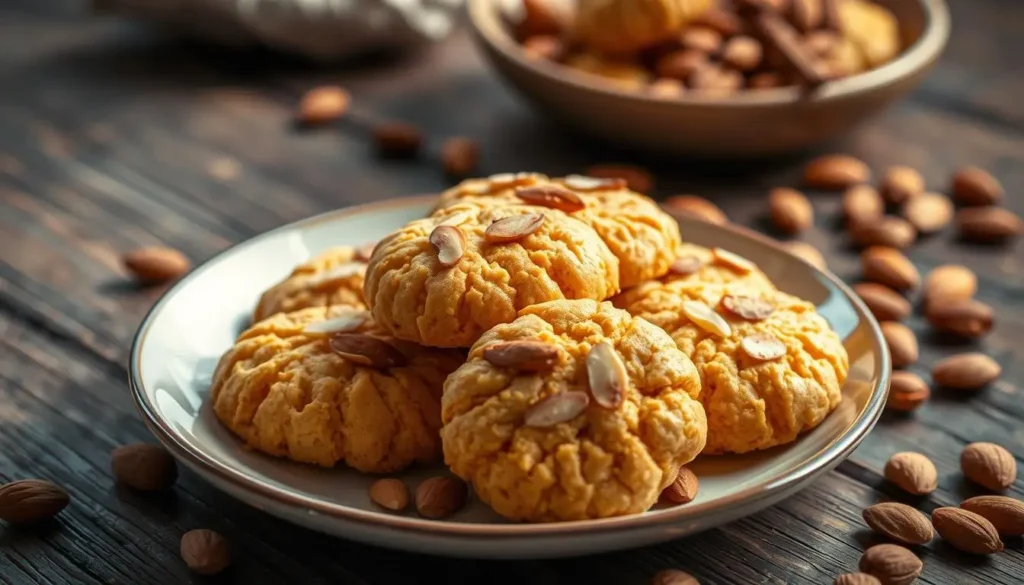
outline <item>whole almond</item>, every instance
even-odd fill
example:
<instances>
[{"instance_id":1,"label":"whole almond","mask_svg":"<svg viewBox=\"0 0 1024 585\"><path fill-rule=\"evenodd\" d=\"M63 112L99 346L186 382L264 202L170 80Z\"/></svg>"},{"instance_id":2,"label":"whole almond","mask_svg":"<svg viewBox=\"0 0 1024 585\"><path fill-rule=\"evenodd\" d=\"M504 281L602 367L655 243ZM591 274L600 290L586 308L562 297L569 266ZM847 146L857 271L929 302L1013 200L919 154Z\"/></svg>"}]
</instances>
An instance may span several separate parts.
<instances>
[{"instance_id":1,"label":"whole almond","mask_svg":"<svg viewBox=\"0 0 1024 585\"><path fill-rule=\"evenodd\" d=\"M933 193L924 193L909 200L903 205L902 214L916 229L921 234L931 234L944 228L952 221L954 214L954 208L952 202L944 195Z\"/></svg>"},{"instance_id":2,"label":"whole almond","mask_svg":"<svg viewBox=\"0 0 1024 585\"><path fill-rule=\"evenodd\" d=\"M460 480L446 476L435 476L424 481L417 487L415 495L415 503L418 514L426 518L437 519L448 517L462 509L468 498L468 489L466 483Z\"/></svg>"},{"instance_id":3,"label":"whole almond","mask_svg":"<svg viewBox=\"0 0 1024 585\"><path fill-rule=\"evenodd\" d=\"M27 479L10 482L0 487L0 519L12 524L27 524L48 519L54 516L66 507L70 501L70 496L64 489L49 481L36 479Z\"/></svg>"},{"instance_id":4,"label":"whole almond","mask_svg":"<svg viewBox=\"0 0 1024 585\"><path fill-rule=\"evenodd\" d=\"M964 509L952 507L943 507L935 509L932 513L932 522L936 530L942 538L954 547L965 552L981 555L993 554L1002 551L1004 546L995 527L985 518L977 514Z\"/></svg>"},{"instance_id":5,"label":"whole almond","mask_svg":"<svg viewBox=\"0 0 1024 585\"><path fill-rule=\"evenodd\" d=\"M955 217L961 239L981 243L1001 243L1014 238L1024 233L1024 223L1018 215L1006 209L995 207L962 208Z\"/></svg>"},{"instance_id":6,"label":"whole almond","mask_svg":"<svg viewBox=\"0 0 1024 585\"><path fill-rule=\"evenodd\" d=\"M887 479L909 493L915 495L925 495L934 491L937 487L938 478L937 471L933 463L925 456L919 453L911 452L901 452L893 455L886 464L884 474Z\"/></svg>"},{"instance_id":7,"label":"whole almond","mask_svg":"<svg viewBox=\"0 0 1024 585\"><path fill-rule=\"evenodd\" d=\"M819 250L809 243L797 241L783 243L783 247L792 255L804 261L821 270L827 270L827 264L825 258Z\"/></svg>"},{"instance_id":8,"label":"whole almond","mask_svg":"<svg viewBox=\"0 0 1024 585\"><path fill-rule=\"evenodd\" d=\"M894 166L889 168L883 176L880 188L880 193L887 204L894 206L898 206L924 193L925 184L924 179L918 171L910 167L904 166Z\"/></svg>"},{"instance_id":9,"label":"whole almond","mask_svg":"<svg viewBox=\"0 0 1024 585\"><path fill-rule=\"evenodd\" d=\"M451 177L461 178L471 175L477 166L479 158L479 146L476 140L464 137L454 137L446 140L443 144L441 150L442 165L446 174Z\"/></svg>"},{"instance_id":10,"label":"whole almond","mask_svg":"<svg viewBox=\"0 0 1024 585\"><path fill-rule=\"evenodd\" d=\"M867 525L874 531L903 544L914 545L921 545L926 544L932 540L934 536L933 528L927 516L915 509L905 504L894 502L886 502L873 505L865 509L862 514Z\"/></svg>"},{"instance_id":11,"label":"whole almond","mask_svg":"<svg viewBox=\"0 0 1024 585\"><path fill-rule=\"evenodd\" d=\"M417 154L421 146L423 139L422 134L416 126L402 122L385 122L374 127L372 131L374 140L379 154L385 157L398 158L411 158Z\"/></svg>"},{"instance_id":12,"label":"whole almond","mask_svg":"<svg viewBox=\"0 0 1024 585\"><path fill-rule=\"evenodd\" d=\"M690 502L696 497L699 487L699 480L695 473L688 468L684 466L679 469L677 476L674 481L667 486L662 492L660 498L665 501L672 504L679 505L685 504Z\"/></svg>"},{"instance_id":13,"label":"whole almond","mask_svg":"<svg viewBox=\"0 0 1024 585\"><path fill-rule=\"evenodd\" d=\"M880 323L881 331L889 348L893 368L904 368L917 362L919 355L919 347L917 339L912 330L903 324L891 321Z\"/></svg>"},{"instance_id":14,"label":"whole almond","mask_svg":"<svg viewBox=\"0 0 1024 585\"><path fill-rule=\"evenodd\" d=\"M915 266L901 251L894 248L883 246L872 246L863 251L861 255L862 275L865 280L882 284L898 291L907 291L918 286L920 279L919 273Z\"/></svg>"},{"instance_id":15,"label":"whole almond","mask_svg":"<svg viewBox=\"0 0 1024 585\"><path fill-rule=\"evenodd\" d=\"M824 155L813 160L804 168L804 183L811 188L829 190L845 189L853 185L869 182L871 178L871 171L865 163L853 157L845 155Z\"/></svg>"},{"instance_id":16,"label":"whole almond","mask_svg":"<svg viewBox=\"0 0 1024 585\"><path fill-rule=\"evenodd\" d=\"M782 232L788 234L796 234L807 230L813 223L813 208L807 197L798 191L788 188L777 188L770 191L769 196L769 207L770 217L774 225Z\"/></svg>"},{"instance_id":17,"label":"whole almond","mask_svg":"<svg viewBox=\"0 0 1024 585\"><path fill-rule=\"evenodd\" d=\"M923 562L908 549L894 544L878 544L867 549L860 560L859 567L861 571L875 576L885 585L908 585L918 578L923 568Z\"/></svg>"},{"instance_id":18,"label":"whole almond","mask_svg":"<svg viewBox=\"0 0 1024 585\"><path fill-rule=\"evenodd\" d=\"M585 360L587 372L588 385L594 402L603 407L609 409L616 409L622 404L629 385L629 377L624 363L619 354L609 342L599 342L591 348Z\"/></svg>"},{"instance_id":19,"label":"whole almond","mask_svg":"<svg viewBox=\"0 0 1024 585\"><path fill-rule=\"evenodd\" d=\"M667 198L665 205L669 210L685 213L709 223L721 225L727 223L728 219L726 215L718 206L706 199L700 197L688 195L678 195Z\"/></svg>"},{"instance_id":20,"label":"whole almond","mask_svg":"<svg viewBox=\"0 0 1024 585\"><path fill-rule=\"evenodd\" d=\"M350 93L338 86L322 86L310 90L303 95L298 106L297 121L302 124L309 126L326 124L342 117L348 110L351 100Z\"/></svg>"},{"instance_id":21,"label":"whole almond","mask_svg":"<svg viewBox=\"0 0 1024 585\"><path fill-rule=\"evenodd\" d=\"M560 210L567 213L583 210L586 206L578 194L565 188L558 186L548 185L550 186L523 187L516 189L515 193L518 198L530 205L542 206Z\"/></svg>"},{"instance_id":22,"label":"whole almond","mask_svg":"<svg viewBox=\"0 0 1024 585\"><path fill-rule=\"evenodd\" d=\"M467 246L467 242L463 233L457 226L445 225L439 225L433 229L429 237L429 242L437 249L438 253L437 257L440 264L445 267L451 267L456 265L464 254Z\"/></svg>"},{"instance_id":23,"label":"whole almond","mask_svg":"<svg viewBox=\"0 0 1024 585\"><path fill-rule=\"evenodd\" d=\"M163 447L156 445L141 443L120 446L112 452L111 465L113 475L118 482L140 491L156 491L168 489L177 480L177 469L175 460Z\"/></svg>"},{"instance_id":24,"label":"whole almond","mask_svg":"<svg viewBox=\"0 0 1024 585\"><path fill-rule=\"evenodd\" d=\"M877 190L869 185L858 184L848 188L843 195L842 205L844 216L850 225L864 224L881 218L884 214L884 202Z\"/></svg>"},{"instance_id":25,"label":"whole almond","mask_svg":"<svg viewBox=\"0 0 1024 585\"><path fill-rule=\"evenodd\" d=\"M942 302L932 302L926 305L926 316L931 324L936 330L954 334L969 339L975 339L984 336L991 330L994 320L994 312L990 306L974 299L969 299L960 301Z\"/></svg>"},{"instance_id":26,"label":"whole almond","mask_svg":"<svg viewBox=\"0 0 1024 585\"><path fill-rule=\"evenodd\" d=\"M713 29L707 27L697 26L688 26L681 35L680 39L680 43L684 48L699 51L708 54L714 54L719 52L723 42L722 35Z\"/></svg>"},{"instance_id":27,"label":"whole almond","mask_svg":"<svg viewBox=\"0 0 1024 585\"><path fill-rule=\"evenodd\" d=\"M231 561L230 551L226 539L220 534L214 531L206 529L196 529L185 533L182 537L180 544L180 555L190 570L201 575L214 575L220 573L230 565Z\"/></svg>"},{"instance_id":28,"label":"whole almond","mask_svg":"<svg viewBox=\"0 0 1024 585\"><path fill-rule=\"evenodd\" d=\"M1010 536L1017 536L1024 535L1024 502L1006 496L990 495L985 495L968 499L961 503L959 507L980 515L989 520L1001 535Z\"/></svg>"},{"instance_id":29,"label":"whole almond","mask_svg":"<svg viewBox=\"0 0 1024 585\"><path fill-rule=\"evenodd\" d=\"M405 485L401 480L393 478L382 478L375 481L369 488L369 495L372 501L385 509L397 512L403 511L409 505L409 492Z\"/></svg>"},{"instance_id":30,"label":"whole almond","mask_svg":"<svg viewBox=\"0 0 1024 585\"><path fill-rule=\"evenodd\" d=\"M369 335L353 333L334 334L329 340L329 347L336 354L353 363L377 369L384 369L404 366L408 361L405 355L392 345L386 341Z\"/></svg>"},{"instance_id":31,"label":"whole almond","mask_svg":"<svg viewBox=\"0 0 1024 585\"><path fill-rule=\"evenodd\" d=\"M532 213L528 214L511 216L494 221L485 229L485 241L492 243L506 243L518 241L535 232L543 225L545 218L543 214Z\"/></svg>"},{"instance_id":32,"label":"whole almond","mask_svg":"<svg viewBox=\"0 0 1024 585\"><path fill-rule=\"evenodd\" d=\"M997 179L986 171L977 167L965 167L955 173L952 180L952 190L957 203L967 206L986 206L998 204L1002 200L1004 193L1003 187Z\"/></svg>"},{"instance_id":33,"label":"whole almond","mask_svg":"<svg viewBox=\"0 0 1024 585\"><path fill-rule=\"evenodd\" d=\"M932 378L937 385L960 390L976 390L984 387L998 378L1001 374L1001 366L989 356L981 353L964 353L945 358L936 363L932 370Z\"/></svg>"},{"instance_id":34,"label":"whole almond","mask_svg":"<svg viewBox=\"0 0 1024 585\"><path fill-rule=\"evenodd\" d=\"M647 88L648 94L662 98L676 98L682 96L686 91L686 86L679 80L668 78L661 78L652 82Z\"/></svg>"},{"instance_id":35,"label":"whole almond","mask_svg":"<svg viewBox=\"0 0 1024 585\"><path fill-rule=\"evenodd\" d=\"M876 318L880 321L902 321L910 315L912 307L906 299L888 287L875 283L858 283L852 287L857 294Z\"/></svg>"},{"instance_id":36,"label":"whole almond","mask_svg":"<svg viewBox=\"0 0 1024 585\"><path fill-rule=\"evenodd\" d=\"M683 49L670 52L662 56L656 61L655 68L660 77L681 81L685 81L698 70L708 66L708 54L702 51L691 49Z\"/></svg>"},{"instance_id":37,"label":"whole almond","mask_svg":"<svg viewBox=\"0 0 1024 585\"><path fill-rule=\"evenodd\" d=\"M929 305L937 301L947 302L971 299L977 291L977 278L972 270L964 266L956 265L942 265L932 270L928 275L925 281L924 288L925 304Z\"/></svg>"},{"instance_id":38,"label":"whole almond","mask_svg":"<svg viewBox=\"0 0 1024 585\"><path fill-rule=\"evenodd\" d=\"M858 246L864 247L877 245L886 246L902 250L910 246L916 239L916 229L907 221L901 218L893 216L886 216L862 223L851 224L849 232L852 239Z\"/></svg>"},{"instance_id":39,"label":"whole almond","mask_svg":"<svg viewBox=\"0 0 1024 585\"><path fill-rule=\"evenodd\" d=\"M881 581L872 575L858 572L859 573L849 573L837 576L832 585L881 585Z\"/></svg>"},{"instance_id":40,"label":"whole almond","mask_svg":"<svg viewBox=\"0 0 1024 585\"><path fill-rule=\"evenodd\" d=\"M123 266L140 282L146 284L160 283L179 278L190 269L191 263L182 253L172 248L160 247L149 247L139 249L126 253L122 259Z\"/></svg>"},{"instance_id":41,"label":"whole almond","mask_svg":"<svg viewBox=\"0 0 1024 585\"><path fill-rule=\"evenodd\" d=\"M722 51L721 58L725 63L739 71L748 72L757 69L761 63L763 55L763 47L758 40L749 36L741 35L733 37L727 41Z\"/></svg>"},{"instance_id":42,"label":"whole almond","mask_svg":"<svg viewBox=\"0 0 1024 585\"><path fill-rule=\"evenodd\" d=\"M488 346L484 349L483 358L494 366L514 368L521 371L535 372L548 371L557 365L561 351L553 344L529 340L513 340L515 341L500 342Z\"/></svg>"},{"instance_id":43,"label":"whole almond","mask_svg":"<svg viewBox=\"0 0 1024 585\"><path fill-rule=\"evenodd\" d=\"M674 569L667 569L659 572L652 577L651 585L700 585L698 580L688 573Z\"/></svg>"},{"instance_id":44,"label":"whole almond","mask_svg":"<svg viewBox=\"0 0 1024 585\"><path fill-rule=\"evenodd\" d=\"M886 407L897 412L909 412L915 410L930 398L931 391L926 382L918 375L908 371L893 371L891 379L891 383Z\"/></svg>"},{"instance_id":45,"label":"whole almond","mask_svg":"<svg viewBox=\"0 0 1024 585\"><path fill-rule=\"evenodd\" d=\"M544 428L552 427L572 420L583 413L591 402L588 393L577 391L569 391L552 395L530 406L524 413L524 424L531 427Z\"/></svg>"},{"instance_id":46,"label":"whole almond","mask_svg":"<svg viewBox=\"0 0 1024 585\"><path fill-rule=\"evenodd\" d=\"M1001 446L993 443L985 442L976 442L966 446L961 453L960 461L961 469L967 478L980 485L994 491L1004 491L1014 484L1017 473L1016 460L1010 452Z\"/></svg>"},{"instance_id":47,"label":"whole almond","mask_svg":"<svg viewBox=\"0 0 1024 585\"><path fill-rule=\"evenodd\" d=\"M650 172L638 166L619 164L605 164L603 165L598 165L588 168L585 174L591 177L602 179L621 179L626 182L627 188L638 193L646 194L652 192L654 185L654 179Z\"/></svg>"}]
</instances>

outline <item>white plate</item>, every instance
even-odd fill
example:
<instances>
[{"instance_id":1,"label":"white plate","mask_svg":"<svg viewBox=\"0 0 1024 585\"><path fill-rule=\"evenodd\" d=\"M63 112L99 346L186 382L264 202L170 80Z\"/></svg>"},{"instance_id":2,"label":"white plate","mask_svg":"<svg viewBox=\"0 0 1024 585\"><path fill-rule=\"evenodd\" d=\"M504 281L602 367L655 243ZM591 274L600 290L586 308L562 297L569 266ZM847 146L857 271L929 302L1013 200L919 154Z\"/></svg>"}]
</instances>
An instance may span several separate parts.
<instances>
[{"instance_id":1,"label":"white plate","mask_svg":"<svg viewBox=\"0 0 1024 585\"><path fill-rule=\"evenodd\" d=\"M276 229L223 252L177 283L148 313L135 339L130 360L130 381L138 409L152 432L179 460L225 492L266 512L303 526L350 539L404 550L458 556L496 558L533 558L579 555L656 543L710 528L766 508L804 487L848 456L875 423L884 405L889 378L889 357L877 324L860 301L834 276L817 271L754 233L680 218L684 238L698 244L724 247L753 260L785 291L813 301L843 338L852 360L841 406L817 428L790 445L751 455L701 458L691 466L701 479L700 493L693 503L627 517L553 524L513 524L505 522L477 499L448 521L424 520L412 512L402 515L389 514L372 504L366 492L374 477L343 468L324 469L273 458L248 449L218 422L206 402L212 373L219 357L244 327L260 293L289 273L293 266L333 245L373 242L410 220L424 216L434 199L421 196L340 210ZM440 468L411 470L401 475L411 487Z\"/></svg>"}]
</instances>

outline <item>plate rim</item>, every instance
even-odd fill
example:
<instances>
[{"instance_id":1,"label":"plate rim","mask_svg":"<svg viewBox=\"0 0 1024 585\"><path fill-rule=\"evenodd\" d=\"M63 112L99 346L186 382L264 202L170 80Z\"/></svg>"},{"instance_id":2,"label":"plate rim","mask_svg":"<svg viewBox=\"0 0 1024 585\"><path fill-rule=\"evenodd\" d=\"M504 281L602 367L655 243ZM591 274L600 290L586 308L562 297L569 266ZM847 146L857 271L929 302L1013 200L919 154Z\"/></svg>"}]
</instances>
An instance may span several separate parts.
<instances>
[{"instance_id":1,"label":"plate rim","mask_svg":"<svg viewBox=\"0 0 1024 585\"><path fill-rule=\"evenodd\" d=\"M834 466L832 462L845 460L864 439L880 418L890 385L891 359L878 322L855 293L833 273L821 270L799 258L816 275L827 280L841 292L855 309L859 319L867 324L879 356L871 376L876 380L865 408L847 431L834 439L790 472L779 477L771 477L729 496L705 503L695 503L657 512L568 522L490 524L453 521L439 521L356 508L295 493L286 486L281 488L265 483L218 461L182 440L150 402L144 388L140 363L142 349L150 328L167 302L197 276L213 268L231 254L278 234L344 218L399 207L422 205L436 199L436 194L395 198L336 209L282 225L237 243L212 256L167 289L146 313L133 337L128 366L128 382L136 410L151 433L178 458L186 461L219 481L229 482L237 489L253 491L259 496L292 508L310 511L339 520L411 532L457 537L486 537L490 539L555 536L584 531L590 534L670 526L684 521L697 522L735 503L757 500L787 489ZM713 226L771 248L776 252L788 254L780 244L757 232L742 226L727 224ZM682 224L700 221L673 213L674 218Z\"/></svg>"}]
</instances>

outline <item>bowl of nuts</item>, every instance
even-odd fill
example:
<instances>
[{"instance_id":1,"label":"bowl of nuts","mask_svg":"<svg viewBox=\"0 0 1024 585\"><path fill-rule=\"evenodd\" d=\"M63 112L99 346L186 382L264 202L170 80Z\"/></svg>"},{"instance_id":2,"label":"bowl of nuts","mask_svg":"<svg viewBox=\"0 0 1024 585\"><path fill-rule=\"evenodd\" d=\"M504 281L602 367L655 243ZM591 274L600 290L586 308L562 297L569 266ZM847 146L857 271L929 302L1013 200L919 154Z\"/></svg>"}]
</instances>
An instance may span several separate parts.
<instances>
[{"instance_id":1,"label":"bowl of nuts","mask_svg":"<svg viewBox=\"0 0 1024 585\"><path fill-rule=\"evenodd\" d=\"M542 110L584 132L624 146L668 154L722 158L751 158L785 154L805 149L835 137L909 92L922 80L944 49L950 33L950 16L944 0L578 0L574 5L564 0L468 0L468 9L476 41L493 66L511 85Z\"/></svg>"}]
</instances>

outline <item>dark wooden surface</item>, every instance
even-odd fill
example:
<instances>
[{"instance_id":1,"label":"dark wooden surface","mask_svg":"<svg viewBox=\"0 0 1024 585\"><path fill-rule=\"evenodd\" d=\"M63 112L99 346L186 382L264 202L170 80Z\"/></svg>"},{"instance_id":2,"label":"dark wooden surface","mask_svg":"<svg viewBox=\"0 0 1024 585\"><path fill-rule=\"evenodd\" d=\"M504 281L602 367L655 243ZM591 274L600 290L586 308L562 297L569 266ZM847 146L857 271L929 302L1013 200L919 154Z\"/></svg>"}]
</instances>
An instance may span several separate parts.
<instances>
[{"instance_id":1,"label":"dark wooden surface","mask_svg":"<svg viewBox=\"0 0 1024 585\"><path fill-rule=\"evenodd\" d=\"M337 540L283 523L231 499L186 471L173 492L156 499L117 489L110 476L108 454L117 444L152 440L130 403L125 366L132 334L161 289L135 289L119 269L119 253L138 246L161 244L179 248L197 262L257 233L324 210L406 194L438 191L447 185L437 163L440 140L449 135L470 135L483 143L482 174L523 169L565 174L602 161L643 163L658 172L658 196L686 191L714 197L737 222L762 227L765 189L797 181L800 159L750 166L696 164L624 152L566 133L523 106L480 62L464 33L415 57L320 70L266 54L235 55L174 40L117 20L87 18L79 1L7 0L0 9L0 479L50 478L70 490L74 501L54 522L29 530L0 527L0 583L162 584L167 583L409 583L440 579L450 582L645 583L659 568L682 567L709 583L830 583L834 575L854 569L864 547L873 541L859 518L864 505L903 497L880 477L884 462L892 452L915 448L933 457L941 476L939 491L919 504L927 511L977 492L958 475L957 455L966 442L990 439L1024 457L1024 244L1003 248L966 247L944 233L916 245L910 256L923 271L944 262L966 262L981 275L980 298L998 307L998 326L978 347L1000 361L1005 375L992 387L969 399L942 392L912 417L886 416L854 456L807 490L776 507L705 534L647 549L568 560L527 562L484 562L411 555ZM941 64L915 94L828 149L857 154L879 169L893 162L921 168L931 186L942 189L956 166L969 163L992 169L1008 187L1010 208L1024 213L1024 6L1016 0L951 0L955 34ZM1024 583L1024 555L1018 540L1004 553L983 560L963 555L937 541L922 550L924 583ZM325 132L297 133L290 124L293 105L304 89L325 81L342 83L355 94L354 115ZM176 552L183 531L211 527L229 536L236 561L231 571L212 581L189 576ZM416 163L384 163L375 159L366 139L372 123L397 118L423 126L430 138L426 155ZM805 239L824 250L837 273L855 279L856 257L835 230L836 195L815 196L819 224ZM909 321L925 342L919 372L962 347L929 336L920 316ZM1024 496L1020 479L1010 494Z\"/></svg>"}]
</instances>

